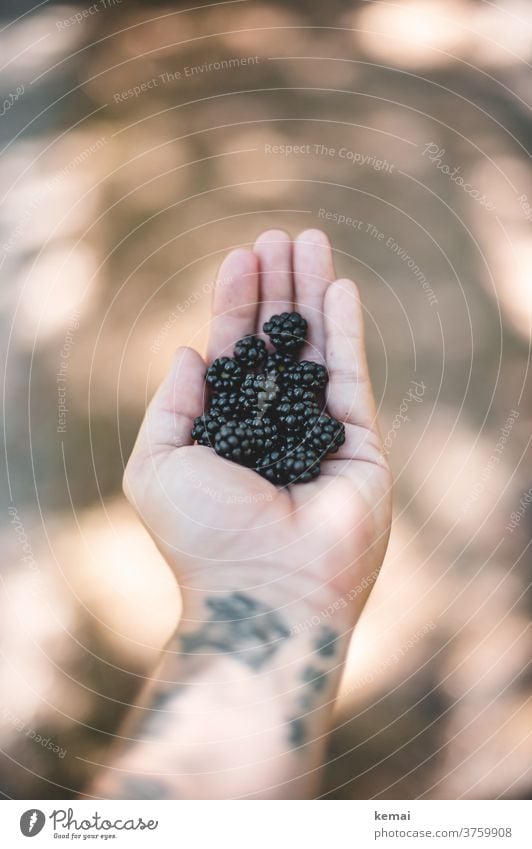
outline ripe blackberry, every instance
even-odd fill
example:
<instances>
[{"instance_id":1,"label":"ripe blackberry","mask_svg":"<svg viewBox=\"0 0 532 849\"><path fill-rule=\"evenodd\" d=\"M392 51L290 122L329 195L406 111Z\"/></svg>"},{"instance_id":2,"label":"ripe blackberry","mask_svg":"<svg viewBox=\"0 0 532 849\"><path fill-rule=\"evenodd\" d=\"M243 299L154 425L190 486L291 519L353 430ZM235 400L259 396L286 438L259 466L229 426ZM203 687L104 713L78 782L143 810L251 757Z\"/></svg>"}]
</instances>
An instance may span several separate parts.
<instances>
[{"instance_id":1,"label":"ripe blackberry","mask_svg":"<svg viewBox=\"0 0 532 849\"><path fill-rule=\"evenodd\" d=\"M345 429L344 424L327 415L320 415L315 421L309 422L309 429L306 438L306 442L316 451L320 458L327 453L335 453L345 441Z\"/></svg>"},{"instance_id":2,"label":"ripe blackberry","mask_svg":"<svg viewBox=\"0 0 532 849\"><path fill-rule=\"evenodd\" d=\"M317 391L322 389L326 386L328 379L328 373L326 367L318 363L310 361L300 361L291 368L287 375L287 382L290 386L316 390Z\"/></svg>"},{"instance_id":3,"label":"ripe blackberry","mask_svg":"<svg viewBox=\"0 0 532 849\"><path fill-rule=\"evenodd\" d=\"M256 446L253 428L244 422L232 420L221 425L214 438L214 450L220 456L246 466L253 464L256 456Z\"/></svg>"},{"instance_id":4,"label":"ripe blackberry","mask_svg":"<svg viewBox=\"0 0 532 849\"><path fill-rule=\"evenodd\" d=\"M264 366L264 372L271 375L275 375L279 382L284 382L290 370L296 363L296 362L290 354L281 351L277 351L267 356Z\"/></svg>"},{"instance_id":5,"label":"ripe blackberry","mask_svg":"<svg viewBox=\"0 0 532 849\"><path fill-rule=\"evenodd\" d=\"M275 449L279 444L279 435L276 425L265 418L253 419L246 420L246 424L250 427L253 432L253 438L256 455L261 456Z\"/></svg>"},{"instance_id":6,"label":"ripe blackberry","mask_svg":"<svg viewBox=\"0 0 532 849\"><path fill-rule=\"evenodd\" d=\"M248 335L237 342L234 351L234 357L242 366L248 370L261 367L266 359L267 351L265 342L257 336Z\"/></svg>"},{"instance_id":7,"label":"ripe blackberry","mask_svg":"<svg viewBox=\"0 0 532 849\"><path fill-rule=\"evenodd\" d=\"M199 444L204 446L213 447L215 435L226 421L225 417L209 412L195 418L191 435Z\"/></svg>"},{"instance_id":8,"label":"ripe blackberry","mask_svg":"<svg viewBox=\"0 0 532 849\"><path fill-rule=\"evenodd\" d=\"M225 390L230 390L236 388L242 380L244 376L241 365L234 359L227 357L222 357L217 359L208 367L206 377L206 382L214 391L219 392Z\"/></svg>"},{"instance_id":9,"label":"ripe blackberry","mask_svg":"<svg viewBox=\"0 0 532 849\"><path fill-rule=\"evenodd\" d=\"M319 475L320 467L318 455L310 447L299 447L288 453L282 448L273 451L261 458L256 467L256 471L272 483L279 485L286 485L298 482L303 483L311 481Z\"/></svg>"},{"instance_id":10,"label":"ripe blackberry","mask_svg":"<svg viewBox=\"0 0 532 849\"><path fill-rule=\"evenodd\" d=\"M239 404L248 416L252 413L255 418L262 417L265 413L269 411L274 404L280 392L280 388L274 378L266 374L248 374L245 378L240 390L239 397Z\"/></svg>"},{"instance_id":11,"label":"ripe blackberry","mask_svg":"<svg viewBox=\"0 0 532 849\"><path fill-rule=\"evenodd\" d=\"M263 326L263 331L269 336L270 340L276 349L286 352L295 351L303 345L306 335L308 325L305 319L297 312L284 312L279 315L272 316Z\"/></svg>"},{"instance_id":12,"label":"ripe blackberry","mask_svg":"<svg viewBox=\"0 0 532 849\"><path fill-rule=\"evenodd\" d=\"M276 412L280 428L284 433L300 435L306 434L311 422L315 421L319 414L319 406L315 403L304 403L299 401L294 403L286 402L278 405Z\"/></svg>"},{"instance_id":13,"label":"ripe blackberry","mask_svg":"<svg viewBox=\"0 0 532 849\"><path fill-rule=\"evenodd\" d=\"M289 386L283 388L283 392L279 399L279 404L287 403L291 405L297 402L301 402L307 404L317 403L317 396L315 390L296 386L297 387Z\"/></svg>"},{"instance_id":14,"label":"ripe blackberry","mask_svg":"<svg viewBox=\"0 0 532 849\"><path fill-rule=\"evenodd\" d=\"M239 395L238 391L223 391L213 395L210 401L210 409L209 411L225 417L229 419L237 418L239 403Z\"/></svg>"}]
</instances>

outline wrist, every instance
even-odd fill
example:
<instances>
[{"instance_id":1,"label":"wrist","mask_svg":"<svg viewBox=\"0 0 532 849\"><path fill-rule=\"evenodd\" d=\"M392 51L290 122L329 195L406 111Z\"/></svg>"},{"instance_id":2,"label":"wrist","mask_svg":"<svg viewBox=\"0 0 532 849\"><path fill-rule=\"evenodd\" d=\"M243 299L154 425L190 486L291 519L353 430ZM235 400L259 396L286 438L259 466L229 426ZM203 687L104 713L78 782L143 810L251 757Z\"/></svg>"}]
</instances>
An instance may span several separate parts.
<instances>
[{"instance_id":1,"label":"wrist","mask_svg":"<svg viewBox=\"0 0 532 849\"><path fill-rule=\"evenodd\" d=\"M287 570L286 565L254 560L234 563L225 562L202 564L195 563L188 569L177 572L182 601L182 611L179 629L185 632L211 619L216 600L226 599L235 593L248 597L254 604L264 606L277 613L291 634L298 636L327 625L342 634L351 633L372 582L364 582L364 588L360 586L342 592L304 569Z\"/></svg>"}]
</instances>

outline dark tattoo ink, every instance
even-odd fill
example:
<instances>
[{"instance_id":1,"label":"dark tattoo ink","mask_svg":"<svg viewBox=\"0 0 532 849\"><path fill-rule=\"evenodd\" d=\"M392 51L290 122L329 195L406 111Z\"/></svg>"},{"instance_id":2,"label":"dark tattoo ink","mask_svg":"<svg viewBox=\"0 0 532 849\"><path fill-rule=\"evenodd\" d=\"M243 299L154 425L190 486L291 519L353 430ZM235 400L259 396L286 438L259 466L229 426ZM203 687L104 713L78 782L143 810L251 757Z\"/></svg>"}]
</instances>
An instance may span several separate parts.
<instances>
[{"instance_id":1,"label":"dark tattoo ink","mask_svg":"<svg viewBox=\"0 0 532 849\"><path fill-rule=\"evenodd\" d=\"M318 692L324 689L326 685L328 676L326 672L322 672L314 666L308 666L303 671L303 679L313 691Z\"/></svg>"},{"instance_id":2,"label":"dark tattoo ink","mask_svg":"<svg viewBox=\"0 0 532 849\"><path fill-rule=\"evenodd\" d=\"M300 718L292 718L289 723L289 741L292 746L301 746L305 742L306 736L306 730L304 721Z\"/></svg>"},{"instance_id":3,"label":"dark tattoo ink","mask_svg":"<svg viewBox=\"0 0 532 849\"><path fill-rule=\"evenodd\" d=\"M316 651L321 657L333 657L336 651L336 644L338 636L331 628L325 628L320 637L316 641L315 645Z\"/></svg>"},{"instance_id":4,"label":"dark tattoo ink","mask_svg":"<svg viewBox=\"0 0 532 849\"><path fill-rule=\"evenodd\" d=\"M216 652L230 655L254 669L260 669L275 654L281 643L290 636L290 631L277 613L263 604L244 594L235 592L228 596L208 599L207 604L212 611L211 619L195 632L180 636L181 651L186 654Z\"/></svg>"},{"instance_id":5,"label":"dark tattoo ink","mask_svg":"<svg viewBox=\"0 0 532 849\"><path fill-rule=\"evenodd\" d=\"M179 693L186 688L181 684L176 684L174 685L170 685L164 689L158 690L153 694L147 711L153 711L168 710L168 702L174 698Z\"/></svg>"},{"instance_id":6,"label":"dark tattoo ink","mask_svg":"<svg viewBox=\"0 0 532 849\"><path fill-rule=\"evenodd\" d=\"M303 668L301 677L306 686L305 691L298 699L298 704L302 711L311 711L318 700L318 695L326 688L329 675L329 671L324 671L315 664L310 664ZM331 628L324 628L320 636L315 640L314 645L317 657L315 662L320 665L320 660L332 658L336 652L338 636ZM307 735L305 720L300 717L293 717L288 724L288 738L291 745L299 747L305 743Z\"/></svg>"}]
</instances>

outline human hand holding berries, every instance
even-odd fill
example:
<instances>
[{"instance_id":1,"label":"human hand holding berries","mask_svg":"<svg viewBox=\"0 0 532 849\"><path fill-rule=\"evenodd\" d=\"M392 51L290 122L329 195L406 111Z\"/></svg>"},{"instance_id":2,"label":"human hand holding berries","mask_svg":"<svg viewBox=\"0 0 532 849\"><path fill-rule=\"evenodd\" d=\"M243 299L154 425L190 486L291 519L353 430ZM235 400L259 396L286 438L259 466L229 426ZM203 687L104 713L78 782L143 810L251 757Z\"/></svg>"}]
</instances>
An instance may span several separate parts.
<instances>
[{"instance_id":1,"label":"human hand holding berries","mask_svg":"<svg viewBox=\"0 0 532 849\"><path fill-rule=\"evenodd\" d=\"M335 280L331 250L326 236L319 231L305 231L293 243L283 231L268 231L258 238L253 251L238 249L229 254L220 268L215 292L208 361L219 360L207 370L207 381L219 394L215 396L224 422L233 418L230 397L238 382L258 379L243 373L252 362L265 371L285 367L308 334L300 356L306 363L326 362L329 377L326 395L327 413L345 424L345 443L321 461L321 475L307 485L280 489L251 470L226 461L207 447L192 444L193 420L204 412L206 363L192 348L179 349L170 372L151 403L125 474L125 491L176 574L186 603L198 602L198 595L208 590L282 587L287 603L307 604L310 612L321 608L380 566L386 546L390 519L390 476L381 445L364 349L362 312L356 288L350 280ZM289 392L297 393L293 403L305 410L304 389L313 383L312 366L302 365ZM308 330L293 314L276 326L270 317L298 311L308 323ZM262 329L263 325L279 348L275 353ZM239 342L236 359L231 358L236 342L246 337L256 337ZM214 441L218 428L213 427L206 440ZM263 439L268 440L268 419L260 422L266 429ZM352 609L350 615L353 623L358 611Z\"/></svg>"},{"instance_id":2,"label":"human hand holding berries","mask_svg":"<svg viewBox=\"0 0 532 849\"><path fill-rule=\"evenodd\" d=\"M293 241L282 231L263 232L252 250L233 250L222 264L216 284L208 356L207 382L213 391L210 414L193 423L204 412L206 363L192 348L179 349L170 372L150 404L125 473L124 489L177 577L184 600L180 626L169 643L159 677L149 685L136 729L124 735L131 742L110 771L100 774L91 795L124 798L309 798L316 790L330 718L351 632L366 599L361 588L371 586L385 554L390 522L390 475L382 450L364 348L361 305L353 282L336 279L327 236L311 229ZM304 322L294 316L270 322L271 317L296 311L308 322L308 331L298 367L293 356L304 336ZM265 322L278 351L265 348L261 330ZM326 362L329 380L319 408L327 373L316 364Z\"/></svg>"}]
</instances>

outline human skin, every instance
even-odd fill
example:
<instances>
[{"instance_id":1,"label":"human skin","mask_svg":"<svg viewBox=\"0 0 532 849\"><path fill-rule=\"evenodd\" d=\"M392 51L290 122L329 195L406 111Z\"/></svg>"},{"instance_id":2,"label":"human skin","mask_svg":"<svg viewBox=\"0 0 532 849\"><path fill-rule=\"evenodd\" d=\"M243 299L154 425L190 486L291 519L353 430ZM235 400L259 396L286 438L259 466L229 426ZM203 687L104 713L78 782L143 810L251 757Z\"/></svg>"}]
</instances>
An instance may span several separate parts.
<instances>
[{"instance_id":1,"label":"human skin","mask_svg":"<svg viewBox=\"0 0 532 849\"><path fill-rule=\"evenodd\" d=\"M178 629L163 653L160 667L120 736L126 739L108 766L102 768L87 795L114 798L311 798L318 794L326 741L350 637L381 566L387 544L391 515L391 475L382 449L365 352L362 309L354 282L336 278L329 240L320 230L306 230L293 241L281 230L264 231L251 249L234 249L222 263L215 286L207 363L221 355L230 355L235 342L247 334L258 333L269 316L296 308L308 321L310 331L300 358L325 362L329 371L327 405L329 413L345 423L346 441L339 451L322 462L321 476L310 483L277 488L252 471L218 457L210 448L193 445L190 434L194 417L203 411L206 363L194 349L179 348L168 375L151 401L125 472L124 491L174 573L182 595L183 609Z\"/></svg>"}]
</instances>

